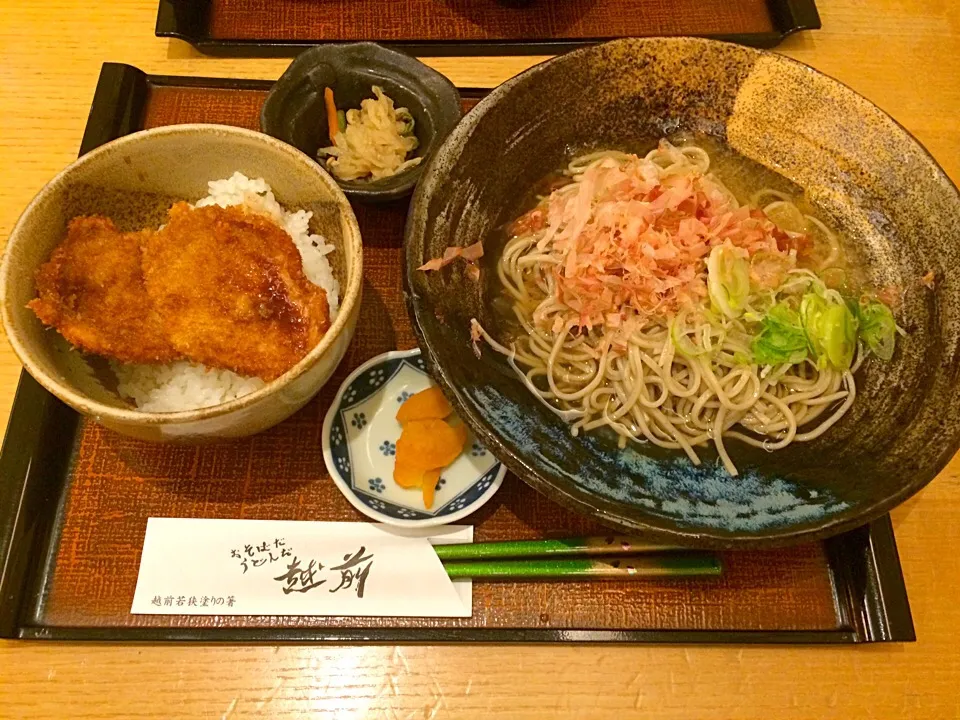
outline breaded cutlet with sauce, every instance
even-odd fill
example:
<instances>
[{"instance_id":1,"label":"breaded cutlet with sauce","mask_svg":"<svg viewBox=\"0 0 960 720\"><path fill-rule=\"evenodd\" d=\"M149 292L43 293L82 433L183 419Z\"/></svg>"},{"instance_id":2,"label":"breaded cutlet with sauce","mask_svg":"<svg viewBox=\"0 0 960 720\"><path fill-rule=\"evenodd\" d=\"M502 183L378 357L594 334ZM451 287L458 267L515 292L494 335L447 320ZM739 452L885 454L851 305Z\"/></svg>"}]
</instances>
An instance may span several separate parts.
<instances>
[{"instance_id":1,"label":"breaded cutlet with sauce","mask_svg":"<svg viewBox=\"0 0 960 720\"><path fill-rule=\"evenodd\" d=\"M37 298L27 304L42 322L56 329L66 340L79 349L130 363L168 363L181 356L167 338L159 318L146 294L141 267L141 244L152 232L121 233L110 218L99 216L76 217L69 223L66 237L36 273Z\"/></svg>"},{"instance_id":2,"label":"breaded cutlet with sauce","mask_svg":"<svg viewBox=\"0 0 960 720\"><path fill-rule=\"evenodd\" d=\"M290 369L314 347L331 324L326 292L309 282L303 271L301 255L289 234L267 217L236 207L223 208L216 206L192 208L186 203L177 203L170 209L168 222L162 229L146 237L142 249L142 265L147 293L163 324L163 332L177 351L195 361L270 381Z\"/></svg>"}]
</instances>

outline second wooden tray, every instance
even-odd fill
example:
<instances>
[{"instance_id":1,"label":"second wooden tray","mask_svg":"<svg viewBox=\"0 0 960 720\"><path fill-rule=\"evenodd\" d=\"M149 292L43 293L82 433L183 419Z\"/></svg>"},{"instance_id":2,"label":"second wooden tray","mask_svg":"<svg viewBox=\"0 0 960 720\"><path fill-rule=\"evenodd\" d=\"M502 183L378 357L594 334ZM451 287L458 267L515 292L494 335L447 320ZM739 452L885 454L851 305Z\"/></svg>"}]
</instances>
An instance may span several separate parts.
<instances>
[{"instance_id":1,"label":"second wooden tray","mask_svg":"<svg viewBox=\"0 0 960 720\"><path fill-rule=\"evenodd\" d=\"M290 56L319 43L369 41L392 45L417 55L510 54L555 54L591 43L623 37L694 35L710 37L761 47L772 47L794 31L821 28L815 0L389 0L326 0L319 2L287 0L159 0L156 35L182 39L208 54L248 56Z\"/></svg>"}]
</instances>

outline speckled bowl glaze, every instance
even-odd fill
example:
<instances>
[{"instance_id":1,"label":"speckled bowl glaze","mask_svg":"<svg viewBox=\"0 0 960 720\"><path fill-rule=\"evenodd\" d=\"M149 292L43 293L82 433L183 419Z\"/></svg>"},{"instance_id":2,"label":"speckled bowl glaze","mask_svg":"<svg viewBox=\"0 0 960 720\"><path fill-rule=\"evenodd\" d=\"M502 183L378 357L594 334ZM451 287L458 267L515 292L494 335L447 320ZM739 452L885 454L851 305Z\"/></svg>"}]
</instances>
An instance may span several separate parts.
<instances>
[{"instance_id":1,"label":"speckled bowl glaze","mask_svg":"<svg viewBox=\"0 0 960 720\"><path fill-rule=\"evenodd\" d=\"M118 432L153 441L197 441L254 434L278 423L304 405L321 388L339 364L354 333L360 306L362 279L362 243L356 219L343 193L324 170L299 151L269 136L247 130L217 125L178 125L131 134L88 153L57 175L30 203L11 232L0 269L0 300L4 324L10 343L27 370L49 391L79 412ZM34 273L64 236L67 222L77 215L102 214L111 217L123 231L162 225L169 205L178 200L196 200L207 194L207 181L231 176L236 170L250 177L263 177L272 187L278 201L288 209L312 210L311 231L325 236L337 249L329 256L341 285L340 313L318 345L284 375L255 392L231 402L200 410L172 413L148 413L135 410L115 393L115 379L103 362L74 351L55 331L46 329L25 305L36 296Z\"/></svg>"},{"instance_id":2,"label":"speckled bowl glaze","mask_svg":"<svg viewBox=\"0 0 960 720\"><path fill-rule=\"evenodd\" d=\"M398 107L406 107L415 120L414 131L420 143L413 156L426 158L437 149L461 117L462 107L458 90L446 77L409 55L370 42L320 45L301 53L281 76L265 100L260 117L261 130L298 148L312 158L316 158L318 149L330 144L322 91L326 87L333 88L338 109L359 108L362 100L374 97L372 85L380 86ZM372 202L388 201L409 195L421 176L424 162L393 176L375 181L345 181L333 178L351 199Z\"/></svg>"},{"instance_id":3,"label":"speckled bowl glaze","mask_svg":"<svg viewBox=\"0 0 960 720\"><path fill-rule=\"evenodd\" d=\"M405 289L409 309L431 371L480 440L529 484L561 503L611 525L668 542L720 547L784 544L820 538L852 528L884 513L923 487L945 466L960 445L960 397L957 372L960 347L960 194L924 148L892 119L842 84L783 56L713 41L677 38L618 41L574 52L535 67L498 88L464 118L426 170L414 198L405 239ZM851 238L877 286L895 282L907 290L897 319L908 331L891 363L868 362L858 375L858 397L848 415L817 440L769 453L729 441L728 449L743 474L729 478L706 447L699 468L677 454L634 443L620 452L610 437L595 434L573 439L565 423L533 399L499 354L486 349L478 359L470 350L469 321L474 316L498 334L489 301L498 281L490 271L475 284L457 263L438 273L417 272L416 268L448 247L491 238L497 225L514 215L531 185L588 148L651 148L657 138L678 130L702 131L800 187L822 215ZM936 273L936 290L924 289L917 280L930 269Z\"/></svg>"}]
</instances>

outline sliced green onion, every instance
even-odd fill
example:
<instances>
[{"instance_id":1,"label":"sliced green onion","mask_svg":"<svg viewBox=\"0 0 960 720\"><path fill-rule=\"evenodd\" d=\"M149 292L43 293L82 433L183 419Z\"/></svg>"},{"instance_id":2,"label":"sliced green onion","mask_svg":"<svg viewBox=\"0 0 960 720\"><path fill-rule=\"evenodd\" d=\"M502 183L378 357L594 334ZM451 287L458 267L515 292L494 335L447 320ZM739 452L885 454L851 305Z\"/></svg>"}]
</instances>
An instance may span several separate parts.
<instances>
[{"instance_id":1,"label":"sliced green onion","mask_svg":"<svg viewBox=\"0 0 960 720\"><path fill-rule=\"evenodd\" d=\"M857 321L844 301L834 302L816 293L808 293L801 299L800 314L801 322L811 350L821 366L830 365L839 370L846 370L851 367L856 348Z\"/></svg>"},{"instance_id":2,"label":"sliced green onion","mask_svg":"<svg viewBox=\"0 0 960 720\"><path fill-rule=\"evenodd\" d=\"M886 362L892 358L895 348L897 327L891 310L883 303L876 301L861 302L857 305L860 328L860 335L872 353Z\"/></svg>"},{"instance_id":3,"label":"sliced green onion","mask_svg":"<svg viewBox=\"0 0 960 720\"><path fill-rule=\"evenodd\" d=\"M823 339L827 357L829 363L839 370L846 370L851 367L856 350L857 326L855 318L844 303L836 303L831 305L823 317L822 326L826 331Z\"/></svg>"},{"instance_id":4,"label":"sliced green onion","mask_svg":"<svg viewBox=\"0 0 960 720\"><path fill-rule=\"evenodd\" d=\"M819 321L829 305L822 296L816 293L807 293L802 297L799 312L801 323L808 341L809 349L815 359L820 360L825 354L819 330Z\"/></svg>"},{"instance_id":5,"label":"sliced green onion","mask_svg":"<svg viewBox=\"0 0 960 720\"><path fill-rule=\"evenodd\" d=\"M734 246L722 245L713 248L707 262L708 278L708 291L712 302L720 313L730 318L737 318L742 314L750 291L750 266L748 260L740 256Z\"/></svg>"},{"instance_id":6,"label":"sliced green onion","mask_svg":"<svg viewBox=\"0 0 960 720\"><path fill-rule=\"evenodd\" d=\"M754 338L751 347L755 361L761 365L797 364L806 359L809 351L807 338L798 312L783 303L773 306L763 319L760 333Z\"/></svg>"}]
</instances>

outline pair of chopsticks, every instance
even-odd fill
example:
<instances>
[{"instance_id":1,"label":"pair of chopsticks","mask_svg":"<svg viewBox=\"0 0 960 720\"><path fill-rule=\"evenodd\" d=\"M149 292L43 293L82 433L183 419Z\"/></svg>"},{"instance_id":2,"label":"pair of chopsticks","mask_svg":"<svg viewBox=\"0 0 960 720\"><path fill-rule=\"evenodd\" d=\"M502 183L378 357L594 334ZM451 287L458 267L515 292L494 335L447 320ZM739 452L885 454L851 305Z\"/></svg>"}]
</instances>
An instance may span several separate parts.
<instances>
[{"instance_id":1,"label":"pair of chopsticks","mask_svg":"<svg viewBox=\"0 0 960 720\"><path fill-rule=\"evenodd\" d=\"M535 580L621 580L646 578L716 576L722 573L721 561L714 554L677 547L645 544L641 538L626 536L605 536L461 544L435 545L434 549L451 579L503 580L512 581Z\"/></svg>"}]
</instances>

